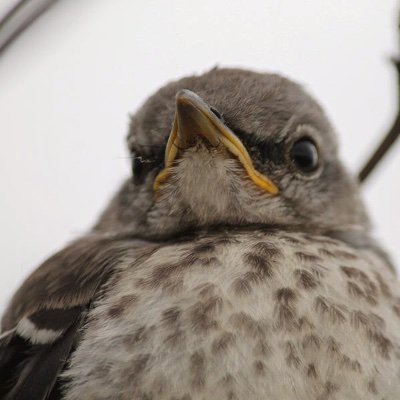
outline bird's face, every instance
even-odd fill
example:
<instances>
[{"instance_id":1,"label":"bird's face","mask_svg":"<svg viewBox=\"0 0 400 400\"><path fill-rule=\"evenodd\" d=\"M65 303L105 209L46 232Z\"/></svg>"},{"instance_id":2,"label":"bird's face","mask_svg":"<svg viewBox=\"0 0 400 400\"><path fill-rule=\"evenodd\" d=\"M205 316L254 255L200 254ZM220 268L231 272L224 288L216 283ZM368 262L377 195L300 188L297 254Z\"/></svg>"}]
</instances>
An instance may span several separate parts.
<instances>
[{"instance_id":1,"label":"bird's face","mask_svg":"<svg viewBox=\"0 0 400 400\"><path fill-rule=\"evenodd\" d=\"M340 230L357 227L366 228L368 223L355 183L344 170L338 158L334 132L318 104L296 84L277 75L261 74L241 70L215 69L201 76L186 78L168 85L151 97L133 118L128 141L133 163L133 177L125 185L101 218L98 229L127 229L146 236L161 236L219 226L225 227L250 225L298 227L307 230Z\"/></svg>"}]
</instances>

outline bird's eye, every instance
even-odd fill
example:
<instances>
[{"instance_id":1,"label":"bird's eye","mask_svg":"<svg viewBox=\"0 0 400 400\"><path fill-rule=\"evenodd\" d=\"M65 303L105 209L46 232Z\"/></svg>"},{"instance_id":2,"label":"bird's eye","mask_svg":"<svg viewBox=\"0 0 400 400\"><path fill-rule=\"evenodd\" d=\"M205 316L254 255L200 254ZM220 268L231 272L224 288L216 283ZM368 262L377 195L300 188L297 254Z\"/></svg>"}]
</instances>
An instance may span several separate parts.
<instances>
[{"instance_id":1,"label":"bird's eye","mask_svg":"<svg viewBox=\"0 0 400 400\"><path fill-rule=\"evenodd\" d=\"M297 168L303 172L308 173L312 172L318 168L319 162L319 157L317 148L315 144L311 139L307 138L302 138L295 142L292 147L290 153L291 159Z\"/></svg>"},{"instance_id":2,"label":"bird's eye","mask_svg":"<svg viewBox=\"0 0 400 400\"><path fill-rule=\"evenodd\" d=\"M140 175L143 168L143 161L142 157L138 156L134 153L133 152L132 167L132 171L134 176Z\"/></svg>"},{"instance_id":3,"label":"bird's eye","mask_svg":"<svg viewBox=\"0 0 400 400\"><path fill-rule=\"evenodd\" d=\"M154 168L155 163L154 160L146 159L144 157L140 156L133 152L132 155L132 166L133 180L135 184L139 184L143 183L149 171Z\"/></svg>"}]
</instances>

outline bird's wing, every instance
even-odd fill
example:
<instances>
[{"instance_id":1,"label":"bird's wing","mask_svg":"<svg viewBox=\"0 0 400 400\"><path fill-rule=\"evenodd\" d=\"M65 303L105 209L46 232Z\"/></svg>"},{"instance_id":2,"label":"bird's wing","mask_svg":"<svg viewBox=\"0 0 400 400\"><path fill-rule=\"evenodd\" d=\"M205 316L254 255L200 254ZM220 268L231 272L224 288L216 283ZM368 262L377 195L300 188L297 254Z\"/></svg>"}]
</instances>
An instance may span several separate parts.
<instances>
[{"instance_id":1,"label":"bird's wing","mask_svg":"<svg viewBox=\"0 0 400 400\"><path fill-rule=\"evenodd\" d=\"M20 400L29 399L39 400L60 398L60 383L57 378L79 338L79 332L92 301L107 285L120 263L128 259L132 263L150 255L154 251L155 246L145 242L129 239L89 236L78 240L57 253L46 261L31 274L14 296L2 320L3 332L0 336L0 398Z\"/></svg>"}]
</instances>

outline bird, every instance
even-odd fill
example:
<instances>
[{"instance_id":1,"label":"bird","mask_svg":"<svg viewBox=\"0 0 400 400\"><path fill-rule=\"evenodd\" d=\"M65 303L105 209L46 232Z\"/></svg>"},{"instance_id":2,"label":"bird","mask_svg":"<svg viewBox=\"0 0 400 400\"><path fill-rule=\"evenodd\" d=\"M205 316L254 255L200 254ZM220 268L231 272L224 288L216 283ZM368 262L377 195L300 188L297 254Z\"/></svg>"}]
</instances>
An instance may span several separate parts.
<instances>
[{"instance_id":1,"label":"bird","mask_svg":"<svg viewBox=\"0 0 400 400\"><path fill-rule=\"evenodd\" d=\"M372 226L356 180L345 168L338 155L337 134L321 105L300 85L278 74L215 67L207 72L172 81L150 96L131 118L127 141L133 171L107 206L92 229L49 258L31 274L13 296L3 317L0 341L0 398L21 399L217 400L319 400L398 399L400 395L400 291L393 262L372 234Z\"/></svg>"}]
</instances>

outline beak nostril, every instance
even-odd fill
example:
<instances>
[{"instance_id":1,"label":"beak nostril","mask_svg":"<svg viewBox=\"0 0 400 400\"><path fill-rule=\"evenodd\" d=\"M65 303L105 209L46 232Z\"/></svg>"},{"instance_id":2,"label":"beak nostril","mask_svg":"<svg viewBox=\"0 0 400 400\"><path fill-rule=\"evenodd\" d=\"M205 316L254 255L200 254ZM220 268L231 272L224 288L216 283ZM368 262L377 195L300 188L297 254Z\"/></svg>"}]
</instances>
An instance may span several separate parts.
<instances>
[{"instance_id":1,"label":"beak nostril","mask_svg":"<svg viewBox=\"0 0 400 400\"><path fill-rule=\"evenodd\" d=\"M220 112L216 109L214 107L210 107L210 109L215 116L216 114L217 118L220 118L218 119L222 120L222 116Z\"/></svg>"}]
</instances>

